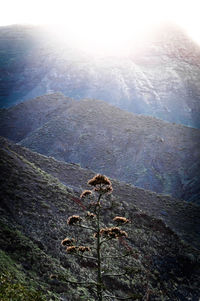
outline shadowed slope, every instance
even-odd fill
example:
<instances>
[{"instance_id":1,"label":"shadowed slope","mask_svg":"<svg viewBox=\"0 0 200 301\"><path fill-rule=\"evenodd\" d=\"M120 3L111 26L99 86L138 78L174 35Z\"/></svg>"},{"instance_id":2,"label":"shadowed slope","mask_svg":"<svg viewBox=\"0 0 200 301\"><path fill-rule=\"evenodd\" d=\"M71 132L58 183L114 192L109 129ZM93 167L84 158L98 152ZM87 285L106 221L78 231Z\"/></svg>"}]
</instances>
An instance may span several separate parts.
<instances>
[{"instance_id":1,"label":"shadowed slope","mask_svg":"<svg viewBox=\"0 0 200 301\"><path fill-rule=\"evenodd\" d=\"M13 269L13 261L17 264L14 275L19 277L20 273L26 275L26 279L32 279L32 283L45 293L50 295L54 294L54 298L63 297L69 300L79 300L81 295L86 298L93 299L88 290L79 288L75 289L66 284L64 279L74 280L72 273L93 279L95 274L91 262L77 260L63 253L60 246L60 241L67 235L75 235L74 230L66 226L66 220L69 215L76 212L82 215L86 213L73 199L78 196L73 190L66 187L56 179L28 160L28 156L44 167L44 169L51 168L63 176L68 175L67 181L71 180L75 187L80 185L88 180L87 175L93 174L74 165L63 164L63 170L60 162L38 155L18 146L14 147L2 138L1 143L1 200L0 204L1 216L1 233L0 246L2 250L1 257L8 256L12 259L0 266L1 271L5 272L5 268ZM105 279L110 293L119 293L123 295L132 294L133 298L141 300L146 294L150 295L152 300L156 300L162 296L167 300L185 300L189 297L196 301L200 295L199 286L199 252L183 243L161 220L154 219L138 210L134 205L137 198L133 197L132 202L122 201L126 196L121 187L132 189L136 191L142 191L113 181L115 190L119 192L102 204L105 214L104 218L106 222L116 215L126 215L131 221L128 231L129 237L126 244L120 246L121 251L128 246L133 250L133 256L123 261L123 265L128 264L129 268L128 272L132 280L128 282L126 276L119 279ZM110 262L113 271L119 272L122 262ZM86 242L89 238L88 233L83 234L80 239ZM51 281L48 276L53 273L57 278ZM118 244L110 246L111 255ZM83 205L88 206L85 200ZM142 192L147 194L151 192ZM150 198L156 195L152 194Z\"/></svg>"},{"instance_id":2,"label":"shadowed slope","mask_svg":"<svg viewBox=\"0 0 200 301\"><path fill-rule=\"evenodd\" d=\"M200 206L180 200L171 198L169 195L165 195L157 194L153 192L138 188L132 185L117 181L118 180L112 180L114 189L113 194L117 199L122 200L127 204L127 208L132 205L134 205L141 210L149 214L153 217L161 219L185 240L197 247L200 248L200 239L199 235L200 227ZM31 151L30 150L15 144L1 137L0 144L1 146L8 147L25 158L39 168L59 179L59 181L67 186L79 195L84 188L87 179L91 178L94 174L91 170L82 168L76 164L71 164L58 161L52 158L47 157Z\"/></svg>"},{"instance_id":3,"label":"shadowed slope","mask_svg":"<svg viewBox=\"0 0 200 301\"><path fill-rule=\"evenodd\" d=\"M73 100L66 97L60 93L55 93L53 94L41 96L23 103L17 105L8 109L0 109L0 135L4 136L16 142L18 142L23 139L29 134L33 131L39 128L47 122L53 118L59 116L63 111L67 110L69 106L73 103Z\"/></svg>"},{"instance_id":4,"label":"shadowed slope","mask_svg":"<svg viewBox=\"0 0 200 301\"><path fill-rule=\"evenodd\" d=\"M200 178L199 174L200 162L200 130L189 128L182 126L168 123L154 118L135 115L116 108L101 101L91 100L83 100L72 105L60 114L51 119L41 127L32 132L19 143L37 152L68 162L80 163L82 167L88 167L98 172L105 173L112 177L135 185L140 187L161 193L168 193L175 197L192 201L199 202L199 196Z\"/></svg>"}]
</instances>

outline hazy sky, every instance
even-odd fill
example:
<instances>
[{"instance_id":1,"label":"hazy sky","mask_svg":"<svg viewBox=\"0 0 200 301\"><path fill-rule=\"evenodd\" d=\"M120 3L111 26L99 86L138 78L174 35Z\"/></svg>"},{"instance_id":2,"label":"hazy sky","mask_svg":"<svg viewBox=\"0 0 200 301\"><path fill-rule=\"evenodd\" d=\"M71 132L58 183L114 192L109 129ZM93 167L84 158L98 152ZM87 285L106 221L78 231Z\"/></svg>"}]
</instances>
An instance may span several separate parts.
<instances>
[{"instance_id":1,"label":"hazy sky","mask_svg":"<svg viewBox=\"0 0 200 301\"><path fill-rule=\"evenodd\" d=\"M82 43L88 43L88 47L92 47L96 43L98 47L107 45L107 47L121 47L127 43L131 39L139 35L153 24L159 23L165 20L169 20L174 22L186 29L190 36L200 44L200 19L199 15L200 9L200 0L107 0L0 0L0 25L19 24L23 23L34 24L62 24L63 30L63 36L73 36Z\"/></svg>"}]
</instances>

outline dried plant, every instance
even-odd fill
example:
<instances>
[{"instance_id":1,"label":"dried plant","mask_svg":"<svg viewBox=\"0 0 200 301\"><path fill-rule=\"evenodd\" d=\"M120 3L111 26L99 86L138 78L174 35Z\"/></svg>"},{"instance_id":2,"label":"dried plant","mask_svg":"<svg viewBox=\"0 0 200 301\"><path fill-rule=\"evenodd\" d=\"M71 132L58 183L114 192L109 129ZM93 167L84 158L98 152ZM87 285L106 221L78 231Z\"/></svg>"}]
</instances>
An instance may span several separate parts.
<instances>
[{"instance_id":1,"label":"dried plant","mask_svg":"<svg viewBox=\"0 0 200 301\"><path fill-rule=\"evenodd\" d=\"M113 218L113 221L120 225L122 225L130 222L127 218L119 216L115 216L117 217Z\"/></svg>"},{"instance_id":2,"label":"dried plant","mask_svg":"<svg viewBox=\"0 0 200 301\"><path fill-rule=\"evenodd\" d=\"M81 217L77 215L72 215L74 216L70 216L67 221L68 225L74 225L81 222L82 220L82 218Z\"/></svg>"},{"instance_id":3,"label":"dried plant","mask_svg":"<svg viewBox=\"0 0 200 301\"><path fill-rule=\"evenodd\" d=\"M66 238L60 243L64 246L67 246L66 251L69 255L70 254L83 257L83 258L93 260L97 267L96 281L89 284L92 285L96 288L96 301L102 301L104 297L109 296L104 293L106 287L104 281L104 277L108 276L103 273L102 266L105 261L106 255L103 256L103 245L108 243L114 239L115 240L119 239L119 241L127 237L129 235L119 227L130 222L127 218L119 216L114 217L111 221L117 223L117 226L109 227L102 227L101 223L102 215L102 197L105 196L113 191L112 184L108 177L98 174L88 181L88 185L93 186L93 190L85 190L81 193L80 198L83 199L89 198L90 199L92 195L97 195L97 201L92 203L92 207L90 202L90 208L93 207L93 212L87 211L84 219L78 215L74 215L69 217L67 221L69 226L76 226L91 231L91 237L95 238L93 246L82 246L84 245L76 246L74 244L76 239L70 238ZM77 284L86 285L90 283L86 281L87 282L77 282ZM92 253L92 256L85 256L84 253L88 252ZM114 275L109 275L110 276L117 277L122 275ZM112 258L111 255L107 257ZM117 256L113 256L114 259ZM118 296L116 299L120 299ZM117 258L122 258L119 256Z\"/></svg>"},{"instance_id":4,"label":"dried plant","mask_svg":"<svg viewBox=\"0 0 200 301\"><path fill-rule=\"evenodd\" d=\"M81 199L86 197L92 194L92 191L90 190L85 190L81 193L80 197Z\"/></svg>"},{"instance_id":5,"label":"dried plant","mask_svg":"<svg viewBox=\"0 0 200 301\"><path fill-rule=\"evenodd\" d=\"M64 246L70 246L74 244L75 240L74 238L65 238L65 239L61 241L61 245Z\"/></svg>"}]
</instances>

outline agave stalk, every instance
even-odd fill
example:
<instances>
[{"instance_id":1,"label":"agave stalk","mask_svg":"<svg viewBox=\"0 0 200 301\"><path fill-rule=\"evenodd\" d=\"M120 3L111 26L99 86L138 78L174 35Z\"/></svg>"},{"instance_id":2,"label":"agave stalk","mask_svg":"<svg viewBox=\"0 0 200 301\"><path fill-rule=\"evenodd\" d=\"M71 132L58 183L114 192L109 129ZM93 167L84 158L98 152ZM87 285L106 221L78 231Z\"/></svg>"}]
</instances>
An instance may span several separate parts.
<instances>
[{"instance_id":1,"label":"agave stalk","mask_svg":"<svg viewBox=\"0 0 200 301\"><path fill-rule=\"evenodd\" d=\"M126 272L121 274L103 274L102 269L102 264L103 260L102 255L102 245L113 239L119 239L122 237L127 237L127 233L119 228L120 227L101 228L101 214L102 216L101 207L101 200L102 196L112 192L112 186L110 180L105 176L99 174L94 177L88 181L88 184L94 187L93 190L94 191L86 190L80 195L81 199L85 199L87 197L91 197L92 192L98 193L98 197L97 202L93 203L94 205L94 213L88 212L85 218L85 221L91 220L96 221L92 224L86 225L82 223L83 218L78 215L74 215L69 217L67 221L68 225L72 226L76 226L90 231L94 234L95 242L92 248L95 252L92 256L86 256L79 253L87 251L91 251L91 248L87 246L77 246L73 245L74 239L67 238L62 241L62 245L68 245L66 250L68 254L75 255L82 258L94 260L96 264L97 268L96 281L88 283L92 284L94 289L96 293L96 301L102 301L109 296L105 292L105 287L103 281L104 276L118 277L126 274ZM128 223L129 221L125 218L117 216L112 220L119 225ZM104 259L109 258L121 258L126 256L129 254L126 254L122 256L104 256ZM77 284L87 285L88 282L78 282ZM67 281L74 284L77 283L73 281ZM120 299L119 296L115 298Z\"/></svg>"}]
</instances>

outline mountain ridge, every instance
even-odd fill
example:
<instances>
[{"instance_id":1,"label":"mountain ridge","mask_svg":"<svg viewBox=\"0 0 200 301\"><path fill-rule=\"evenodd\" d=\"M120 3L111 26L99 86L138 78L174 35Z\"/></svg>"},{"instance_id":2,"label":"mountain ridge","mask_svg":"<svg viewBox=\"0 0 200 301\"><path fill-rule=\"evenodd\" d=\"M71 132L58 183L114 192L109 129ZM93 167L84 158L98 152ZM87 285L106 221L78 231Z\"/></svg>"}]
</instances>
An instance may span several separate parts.
<instances>
[{"instance_id":1,"label":"mountain ridge","mask_svg":"<svg viewBox=\"0 0 200 301\"><path fill-rule=\"evenodd\" d=\"M37 110L33 118L27 112L31 111L32 102L15 106L11 109L5 109L1 112L0 125L0 134L17 142L37 152L65 161L81 164L82 167L88 167L99 172L108 174L108 176L128 182L140 187L161 193L169 193L175 197L198 202L199 198L199 182L200 134L199 130L166 122L152 117L140 116L122 110L99 100L83 100L79 101L69 100L59 94L49 95L37 99L38 109L50 99L50 103L56 103L56 111L46 117L42 112L39 116L40 124L37 118ZM22 129L25 135L20 137L19 133ZM33 132L28 126L32 122Z\"/></svg>"},{"instance_id":2,"label":"mountain ridge","mask_svg":"<svg viewBox=\"0 0 200 301\"><path fill-rule=\"evenodd\" d=\"M91 98L104 100L114 105L135 113L153 116L169 121L187 125L193 127L199 128L200 96L199 86L200 74L200 48L181 29L174 25L165 24L142 45L135 45L129 57L114 58L110 57L102 58L92 57L74 48L70 45L58 40L50 31L41 27L14 27L0 28L0 35L2 59L0 63L1 73L0 89L1 93L0 104L4 107L51 92L59 91L75 99Z\"/></svg>"}]
</instances>

